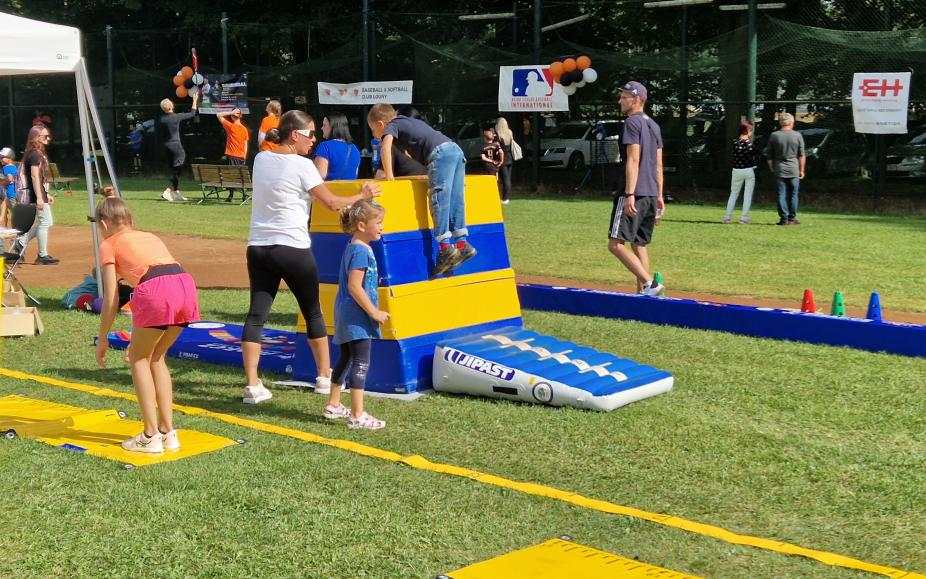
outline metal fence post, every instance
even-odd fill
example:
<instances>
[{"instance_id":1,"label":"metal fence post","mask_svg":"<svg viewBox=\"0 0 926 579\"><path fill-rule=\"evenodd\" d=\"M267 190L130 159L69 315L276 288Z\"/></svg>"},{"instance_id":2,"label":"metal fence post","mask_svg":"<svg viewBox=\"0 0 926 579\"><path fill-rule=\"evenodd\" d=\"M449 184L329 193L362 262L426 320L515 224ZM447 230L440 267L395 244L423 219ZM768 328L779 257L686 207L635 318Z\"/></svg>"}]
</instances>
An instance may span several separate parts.
<instances>
[{"instance_id":1,"label":"metal fence post","mask_svg":"<svg viewBox=\"0 0 926 579\"><path fill-rule=\"evenodd\" d=\"M107 25L105 29L107 56L107 81L109 86L110 106L110 112L112 127L109 137L111 150L115 151L116 112L115 104L114 67L112 33L112 25Z\"/></svg>"},{"instance_id":2,"label":"metal fence post","mask_svg":"<svg viewBox=\"0 0 926 579\"><path fill-rule=\"evenodd\" d=\"M229 65L228 48L228 37L227 33L228 29L228 18L226 12L222 12L220 21L222 36L222 52L223 74L228 74Z\"/></svg>"},{"instance_id":3,"label":"metal fence post","mask_svg":"<svg viewBox=\"0 0 926 579\"><path fill-rule=\"evenodd\" d=\"M533 148L531 183L534 190L538 190L539 180L539 170L541 153L540 148L540 113L535 111L532 115L532 150ZM533 64L540 64L541 36L542 0L534 0L534 19L533 42Z\"/></svg>"}]
</instances>

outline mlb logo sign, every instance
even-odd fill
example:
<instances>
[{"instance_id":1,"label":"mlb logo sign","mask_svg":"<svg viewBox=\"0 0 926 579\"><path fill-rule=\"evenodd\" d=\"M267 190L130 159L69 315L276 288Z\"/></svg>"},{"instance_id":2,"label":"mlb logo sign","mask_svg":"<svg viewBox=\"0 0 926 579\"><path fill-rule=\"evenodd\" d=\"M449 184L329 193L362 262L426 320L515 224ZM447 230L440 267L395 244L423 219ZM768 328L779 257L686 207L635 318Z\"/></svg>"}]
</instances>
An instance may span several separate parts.
<instances>
[{"instance_id":1,"label":"mlb logo sign","mask_svg":"<svg viewBox=\"0 0 926 579\"><path fill-rule=\"evenodd\" d=\"M559 84L554 81L552 73L549 69L549 65L522 65L520 66L502 66L499 70L499 90L498 95L499 111L505 112L524 111L569 111L569 99Z\"/></svg>"},{"instance_id":2,"label":"mlb logo sign","mask_svg":"<svg viewBox=\"0 0 926 579\"><path fill-rule=\"evenodd\" d=\"M511 96L516 97L537 97L552 96L554 88L554 82L552 73L548 68L534 67L528 68L515 68L512 72Z\"/></svg>"}]
</instances>

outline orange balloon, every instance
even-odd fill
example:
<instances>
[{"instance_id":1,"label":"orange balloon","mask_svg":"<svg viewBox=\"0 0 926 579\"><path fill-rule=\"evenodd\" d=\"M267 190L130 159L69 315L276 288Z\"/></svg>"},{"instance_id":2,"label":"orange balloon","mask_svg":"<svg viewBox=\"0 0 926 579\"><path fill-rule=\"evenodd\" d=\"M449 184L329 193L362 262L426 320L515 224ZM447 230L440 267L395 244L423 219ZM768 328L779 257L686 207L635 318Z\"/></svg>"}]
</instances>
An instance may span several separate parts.
<instances>
[{"instance_id":1,"label":"orange balloon","mask_svg":"<svg viewBox=\"0 0 926 579\"><path fill-rule=\"evenodd\" d=\"M557 74L553 73L552 76L553 81L557 83L559 82L562 76L561 74Z\"/></svg>"},{"instance_id":2,"label":"orange balloon","mask_svg":"<svg viewBox=\"0 0 926 579\"><path fill-rule=\"evenodd\" d=\"M192 68L188 66L184 66L180 71L182 76L183 76L184 80L191 78L193 76L193 72Z\"/></svg>"},{"instance_id":3,"label":"orange balloon","mask_svg":"<svg viewBox=\"0 0 926 579\"><path fill-rule=\"evenodd\" d=\"M173 84L176 86L180 86L184 84L185 80L183 77L178 74L173 77Z\"/></svg>"},{"instance_id":4,"label":"orange balloon","mask_svg":"<svg viewBox=\"0 0 926 579\"><path fill-rule=\"evenodd\" d=\"M188 95L188 91L185 86L178 86L176 89L175 93L177 97L182 99L187 97Z\"/></svg>"},{"instance_id":5,"label":"orange balloon","mask_svg":"<svg viewBox=\"0 0 926 579\"><path fill-rule=\"evenodd\" d=\"M563 61L563 68L564 72L571 72L575 70L577 65L576 60L572 58L568 58Z\"/></svg>"},{"instance_id":6,"label":"orange balloon","mask_svg":"<svg viewBox=\"0 0 926 579\"><path fill-rule=\"evenodd\" d=\"M591 60L588 56L582 55L576 59L576 63L578 70L582 71L591 66Z\"/></svg>"},{"instance_id":7,"label":"orange balloon","mask_svg":"<svg viewBox=\"0 0 926 579\"><path fill-rule=\"evenodd\" d=\"M558 79L562 75L563 71L563 63L558 61L554 61L554 62L550 64L550 70L554 77Z\"/></svg>"}]
</instances>

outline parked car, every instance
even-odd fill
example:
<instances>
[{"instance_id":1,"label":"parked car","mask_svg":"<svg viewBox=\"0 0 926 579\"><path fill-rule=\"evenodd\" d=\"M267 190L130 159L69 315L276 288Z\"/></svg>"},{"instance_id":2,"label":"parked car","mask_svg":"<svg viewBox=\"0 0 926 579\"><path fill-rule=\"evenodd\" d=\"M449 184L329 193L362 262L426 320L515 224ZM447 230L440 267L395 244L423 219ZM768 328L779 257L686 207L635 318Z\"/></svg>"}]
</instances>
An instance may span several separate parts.
<instances>
[{"instance_id":1,"label":"parked car","mask_svg":"<svg viewBox=\"0 0 926 579\"><path fill-rule=\"evenodd\" d=\"M461 147L468 162L473 162L480 161L483 147L483 140L481 124L471 121L463 124L459 129L455 131L454 141ZM454 134L453 132L448 134Z\"/></svg>"},{"instance_id":2,"label":"parked car","mask_svg":"<svg viewBox=\"0 0 926 579\"><path fill-rule=\"evenodd\" d=\"M858 175L864 170L867 147L864 136L851 130L828 128L809 128L799 130L804 139L808 175L814 176L835 175Z\"/></svg>"},{"instance_id":3,"label":"parked car","mask_svg":"<svg viewBox=\"0 0 926 579\"><path fill-rule=\"evenodd\" d=\"M904 143L896 144L888 148L886 154L886 176L902 178L926 178L926 131L922 131Z\"/></svg>"},{"instance_id":4,"label":"parked car","mask_svg":"<svg viewBox=\"0 0 926 579\"><path fill-rule=\"evenodd\" d=\"M565 122L546 130L541 139L541 154L540 165L547 168L566 168L572 170L581 170L590 164L620 163L619 143L624 121L606 120L594 123L578 121Z\"/></svg>"}]
</instances>

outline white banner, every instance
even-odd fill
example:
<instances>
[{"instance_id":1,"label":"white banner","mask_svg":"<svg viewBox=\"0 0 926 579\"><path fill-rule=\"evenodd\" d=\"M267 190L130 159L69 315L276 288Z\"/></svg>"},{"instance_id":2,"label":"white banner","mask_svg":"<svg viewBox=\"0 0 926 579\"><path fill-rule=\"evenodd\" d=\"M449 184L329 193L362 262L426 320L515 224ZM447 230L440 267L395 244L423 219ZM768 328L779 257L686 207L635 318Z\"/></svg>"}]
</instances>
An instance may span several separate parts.
<instances>
[{"instance_id":1,"label":"white banner","mask_svg":"<svg viewBox=\"0 0 926 579\"><path fill-rule=\"evenodd\" d=\"M529 111L569 111L569 100L561 85L554 81L548 65L523 65L521 66L500 66L499 78L498 105L500 112Z\"/></svg>"},{"instance_id":2,"label":"white banner","mask_svg":"<svg viewBox=\"0 0 926 579\"><path fill-rule=\"evenodd\" d=\"M317 82L319 104L370 105L381 103L402 104L412 104L413 80L400 81L362 82L358 83L344 84Z\"/></svg>"},{"instance_id":3,"label":"white banner","mask_svg":"<svg viewBox=\"0 0 926 579\"><path fill-rule=\"evenodd\" d=\"M911 73L854 73L851 95L855 130L859 133L886 134L907 133L907 120Z\"/></svg>"}]
</instances>

